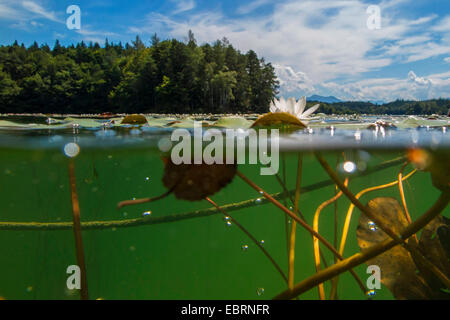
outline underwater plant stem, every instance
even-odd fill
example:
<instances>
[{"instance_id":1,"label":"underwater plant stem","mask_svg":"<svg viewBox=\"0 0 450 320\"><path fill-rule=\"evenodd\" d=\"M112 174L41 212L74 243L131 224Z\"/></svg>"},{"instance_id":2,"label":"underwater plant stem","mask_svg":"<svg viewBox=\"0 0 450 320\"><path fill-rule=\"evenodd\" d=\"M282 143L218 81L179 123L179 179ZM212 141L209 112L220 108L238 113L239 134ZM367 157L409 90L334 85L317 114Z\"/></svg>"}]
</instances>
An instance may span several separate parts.
<instances>
[{"instance_id":1,"label":"underwater plant stem","mask_svg":"<svg viewBox=\"0 0 450 320\"><path fill-rule=\"evenodd\" d=\"M164 193L162 195L151 198L146 198L130 200L127 200L119 202L117 206L118 208L119 209L125 206L132 205L147 203L162 199L166 197L170 194L172 193L173 189L174 188L170 189Z\"/></svg>"},{"instance_id":2,"label":"underwater plant stem","mask_svg":"<svg viewBox=\"0 0 450 320\"><path fill-rule=\"evenodd\" d=\"M347 212L342 233L342 235L339 249L339 253L343 256L348 233L350 224L353 211L355 207L353 203L351 203ZM365 194L369 192L386 188L394 186L399 182L394 180L393 182L382 185L367 188L359 192L354 198L358 199ZM330 297L331 301L336 297L338 280L338 276L332 280L332 287ZM418 171L414 169L407 175L401 178L402 180L406 180Z\"/></svg>"},{"instance_id":3,"label":"underwater plant stem","mask_svg":"<svg viewBox=\"0 0 450 320\"><path fill-rule=\"evenodd\" d=\"M295 286L293 290L287 290L277 295L274 299L292 299L313 288L319 284L353 268L381 254L399 244L403 244L401 239L407 239L419 231L444 210L450 201L450 191L444 191L430 209L415 221L400 232L401 238L395 239L388 239L380 243L363 250L344 260L340 261L326 269L324 269L310 277L302 281Z\"/></svg>"},{"instance_id":4,"label":"underwater plant stem","mask_svg":"<svg viewBox=\"0 0 450 320\"><path fill-rule=\"evenodd\" d=\"M409 244L406 240L399 237L393 230L380 220L379 220L377 216L373 214L372 210L366 207L355 197L339 178L326 161L319 153L315 153L316 157L322 166L329 175L336 183L343 192L356 207L362 212L370 219L382 230L391 238L396 241L402 242L404 247L412 254L416 256L424 264L422 265L435 274L446 286L450 288L450 280L446 277L442 271L425 258L422 254L416 247Z\"/></svg>"},{"instance_id":5,"label":"underwater plant stem","mask_svg":"<svg viewBox=\"0 0 450 320\"><path fill-rule=\"evenodd\" d=\"M412 220L409 213L407 205L403 186L403 173L404 169L408 164L408 162L405 162L403 166L401 168L398 175L398 183L399 191L401 198L403 208L406 219L408 221L408 225L412 223ZM412 237L412 238L417 246L418 243L418 239L416 234L415 233Z\"/></svg>"},{"instance_id":6,"label":"underwater plant stem","mask_svg":"<svg viewBox=\"0 0 450 320\"><path fill-rule=\"evenodd\" d=\"M294 285L294 276L295 254L295 250L296 228L297 224L295 220L292 221L290 236L289 250L288 279L289 279L288 286L291 290ZM298 206L300 195L301 182L302 174L302 163L303 158L301 154L299 154L298 157L297 175L296 186L294 201L294 213L298 213Z\"/></svg>"},{"instance_id":7,"label":"underwater plant stem","mask_svg":"<svg viewBox=\"0 0 450 320\"><path fill-rule=\"evenodd\" d=\"M355 205L351 203L348 210L345 220L339 250L339 254L343 255L348 234L350 224L353 211L354 211ZM359 192L355 197L357 200L365 194L372 191L383 189L394 186L399 183L397 182L399 181L393 181L393 182L382 185L367 188ZM417 172L416 168L407 175L402 177L402 181L407 179Z\"/></svg>"},{"instance_id":8,"label":"underwater plant stem","mask_svg":"<svg viewBox=\"0 0 450 320\"><path fill-rule=\"evenodd\" d=\"M270 261L274 267L275 267L287 284L288 280L288 279L280 267L273 258L261 244L255 237L234 218L231 216L211 199L208 197L204 198L210 203L226 217L229 217L236 225L242 231L251 239L254 243L264 254Z\"/></svg>"},{"instance_id":9,"label":"underwater plant stem","mask_svg":"<svg viewBox=\"0 0 450 320\"><path fill-rule=\"evenodd\" d=\"M117 220L95 221L89 221L81 222L81 226L83 230L99 230L113 228L135 227L181 221L187 219L198 218L218 214L218 209L212 208L203 209L179 214L169 214L159 217L147 217ZM21 231L31 231L40 230L53 231L68 230L73 228L73 222L16 222L0 221L0 230ZM363 177L375 172L392 167L405 161L406 157L397 157L370 168L363 172L355 175L353 179ZM258 205L255 201L257 197L239 202L227 204L222 206L229 211L234 211ZM302 192L303 194L335 184L332 180L328 179L303 187ZM273 198L280 199L287 197L291 197L295 192L295 190L273 193ZM265 197L260 204L265 204L269 202ZM300 209L298 214L302 215Z\"/></svg>"},{"instance_id":10,"label":"underwater plant stem","mask_svg":"<svg viewBox=\"0 0 450 320\"><path fill-rule=\"evenodd\" d=\"M289 221L288 217L285 214L284 217L285 232L286 238L286 250L288 262L288 267L289 265L289 248L290 244L289 239L290 238ZM281 154L282 164L282 185L286 186L286 161L285 154L283 153ZM286 198L284 198L283 201L284 206L288 207L287 206Z\"/></svg>"},{"instance_id":11,"label":"underwater plant stem","mask_svg":"<svg viewBox=\"0 0 450 320\"><path fill-rule=\"evenodd\" d=\"M338 200L342 195L342 190L332 198L322 203L317 209L314 216L313 228L318 234L319 230L319 220L320 214L325 207ZM316 272L320 272L321 266L319 250L320 248L318 239L315 237L313 237L314 254L315 262ZM319 296L320 300L325 300L325 293L323 283L320 283L318 287ZM348 177L343 184L348 185Z\"/></svg>"},{"instance_id":12,"label":"underwater plant stem","mask_svg":"<svg viewBox=\"0 0 450 320\"><path fill-rule=\"evenodd\" d=\"M77 263L80 269L81 275L81 283L80 296L82 300L89 300L88 291L87 280L85 260L82 237L80 218L80 210L78 196L76 188L76 181L74 161L70 159L69 164L69 172L70 186L72 205L73 227L75 242L76 253Z\"/></svg>"},{"instance_id":13,"label":"underwater plant stem","mask_svg":"<svg viewBox=\"0 0 450 320\"><path fill-rule=\"evenodd\" d=\"M322 236L315 231L306 223L278 201L276 200L266 192L259 187L238 170L237 170L236 174L243 180L258 192L262 192L266 199L272 203L286 214L288 215L298 223L304 228L312 235L318 238L318 240L322 242L339 260L343 260L342 256L338 253L336 249ZM365 286L354 271L350 269L350 272L358 283L362 290L365 292Z\"/></svg>"}]
</instances>

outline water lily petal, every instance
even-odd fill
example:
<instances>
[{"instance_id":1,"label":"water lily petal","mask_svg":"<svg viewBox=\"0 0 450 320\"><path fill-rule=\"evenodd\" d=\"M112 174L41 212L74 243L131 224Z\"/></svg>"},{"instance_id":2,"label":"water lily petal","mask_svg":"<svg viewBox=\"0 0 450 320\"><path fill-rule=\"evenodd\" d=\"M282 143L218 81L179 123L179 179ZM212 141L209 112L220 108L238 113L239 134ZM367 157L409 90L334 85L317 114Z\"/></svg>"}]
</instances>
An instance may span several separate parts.
<instances>
[{"instance_id":1,"label":"water lily petal","mask_svg":"<svg viewBox=\"0 0 450 320\"><path fill-rule=\"evenodd\" d=\"M286 101L284 97L281 97L279 101L279 105L277 106L281 111L282 112L286 112Z\"/></svg>"},{"instance_id":2,"label":"water lily petal","mask_svg":"<svg viewBox=\"0 0 450 320\"><path fill-rule=\"evenodd\" d=\"M307 110L303 113L302 112L301 118L306 118L308 117L313 113L319 108L320 104L317 104Z\"/></svg>"},{"instance_id":3,"label":"water lily petal","mask_svg":"<svg viewBox=\"0 0 450 320\"><path fill-rule=\"evenodd\" d=\"M286 112L292 115L297 116L295 112L295 109L296 101L294 97L292 97L288 99L286 106Z\"/></svg>"},{"instance_id":4,"label":"water lily petal","mask_svg":"<svg viewBox=\"0 0 450 320\"><path fill-rule=\"evenodd\" d=\"M296 105L296 114L298 117L302 115L306 106L306 98L304 95L303 97L299 99Z\"/></svg>"},{"instance_id":5,"label":"water lily petal","mask_svg":"<svg viewBox=\"0 0 450 320\"><path fill-rule=\"evenodd\" d=\"M278 109L276 105L276 99L273 100L275 101L271 101L270 106L270 112L274 113L277 112L277 108Z\"/></svg>"}]
</instances>

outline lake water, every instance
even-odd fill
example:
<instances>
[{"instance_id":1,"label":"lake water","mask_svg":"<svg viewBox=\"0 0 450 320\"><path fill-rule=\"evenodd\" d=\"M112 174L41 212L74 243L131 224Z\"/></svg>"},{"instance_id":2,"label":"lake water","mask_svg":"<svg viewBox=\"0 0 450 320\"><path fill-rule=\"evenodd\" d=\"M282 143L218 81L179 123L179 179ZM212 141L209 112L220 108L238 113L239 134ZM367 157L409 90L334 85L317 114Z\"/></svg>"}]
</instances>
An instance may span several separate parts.
<instances>
[{"instance_id":1,"label":"lake water","mask_svg":"<svg viewBox=\"0 0 450 320\"><path fill-rule=\"evenodd\" d=\"M117 208L118 203L124 200L158 196L168 191L162 181L166 168L161 158L161 141L169 136L175 128L191 128L192 119L150 115L146 126L120 125L120 116L112 124L108 119L0 116L0 290L0 297L7 299L80 299L80 291L67 288L68 266L77 264L77 254L72 226L73 207L69 168L73 163L79 205L88 293L90 299L270 299L287 289L286 282L262 250L261 245L288 277L288 248L292 219L237 175L210 198L232 218L227 217L205 200L189 201L177 198L173 193L155 202ZM348 187L354 195L367 188L396 181L401 169L405 176L415 168L411 163L402 168L409 149L426 149L431 154L448 154L450 150L449 121L445 116L432 119L417 117L320 117L309 123L309 128L280 137L280 162L279 175L260 175L260 165L240 164L237 170L292 211L295 194L299 156L302 160L299 208L310 227L318 206L336 195L336 186L319 163L314 152L320 152L342 179L348 178ZM432 184L430 172L418 171L403 182L405 200L413 221L429 209L442 192ZM338 249L350 201L344 195L321 211L318 233ZM313 238L305 229L297 225L295 247L294 284L315 274ZM338 299L368 299L349 271L339 277L337 292ZM346 258L360 251L356 233L360 211L356 209L350 222L346 245L342 256ZM360 199L363 204L376 197L393 197L402 203L398 185L364 194ZM254 115L219 123L218 128L240 128L245 131L254 119ZM334 263L334 256L322 245L322 269ZM394 299L393 295L384 285L370 299ZM353 269L364 284L369 276L366 264L361 264ZM318 289L314 288L300 295L299 299L318 299ZM79 146L76 157L68 157L67 144ZM214 126L221 117L204 117L207 124ZM332 282L326 280L324 289L328 300ZM394 125L369 126L381 119ZM255 242L237 226L242 225L260 245ZM449 217L450 211L447 206L442 215Z\"/></svg>"}]
</instances>

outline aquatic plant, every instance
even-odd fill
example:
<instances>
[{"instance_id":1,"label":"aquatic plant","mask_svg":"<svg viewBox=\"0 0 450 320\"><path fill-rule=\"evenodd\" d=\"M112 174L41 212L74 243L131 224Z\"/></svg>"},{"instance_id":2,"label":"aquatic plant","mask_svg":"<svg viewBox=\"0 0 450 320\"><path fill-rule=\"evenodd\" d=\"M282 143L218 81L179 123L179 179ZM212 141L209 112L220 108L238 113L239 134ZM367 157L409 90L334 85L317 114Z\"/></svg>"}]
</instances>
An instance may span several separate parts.
<instances>
[{"instance_id":1,"label":"aquatic plant","mask_svg":"<svg viewBox=\"0 0 450 320\"><path fill-rule=\"evenodd\" d=\"M306 128L307 120L311 118L309 116L319 108L319 104L317 104L305 111L306 103L306 98L303 97L297 101L292 97L286 100L282 96L280 100L274 99L270 105L270 112L261 116L253 123L252 127L271 127L283 129L283 132L287 132L296 130Z\"/></svg>"}]
</instances>

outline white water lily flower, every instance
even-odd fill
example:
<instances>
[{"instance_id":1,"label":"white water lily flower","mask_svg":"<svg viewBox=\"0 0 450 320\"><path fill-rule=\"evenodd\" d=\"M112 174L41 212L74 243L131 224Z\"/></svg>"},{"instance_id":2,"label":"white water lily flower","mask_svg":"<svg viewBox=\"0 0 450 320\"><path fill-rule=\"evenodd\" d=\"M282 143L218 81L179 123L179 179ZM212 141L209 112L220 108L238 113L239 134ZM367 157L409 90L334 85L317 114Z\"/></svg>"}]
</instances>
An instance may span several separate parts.
<instances>
[{"instance_id":1,"label":"white water lily flower","mask_svg":"<svg viewBox=\"0 0 450 320\"><path fill-rule=\"evenodd\" d=\"M300 119L311 119L310 116L313 113L319 108L320 104L317 104L305 111L306 103L306 97L304 96L297 101L294 97L292 97L287 99L287 101L282 97L278 101L275 97L270 106L270 112L274 113L281 112L285 112L294 116Z\"/></svg>"}]
</instances>

